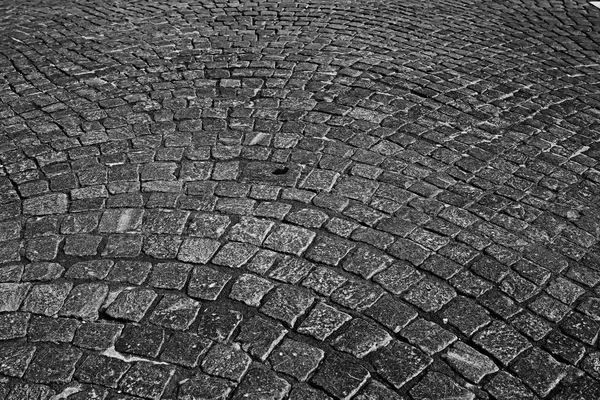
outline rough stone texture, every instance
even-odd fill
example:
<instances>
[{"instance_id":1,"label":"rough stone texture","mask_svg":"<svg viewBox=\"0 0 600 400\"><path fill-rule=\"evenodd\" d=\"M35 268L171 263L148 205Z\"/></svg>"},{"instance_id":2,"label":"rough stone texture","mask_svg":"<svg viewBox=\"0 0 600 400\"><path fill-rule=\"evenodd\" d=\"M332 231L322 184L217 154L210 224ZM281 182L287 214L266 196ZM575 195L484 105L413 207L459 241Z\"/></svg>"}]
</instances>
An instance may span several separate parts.
<instances>
[{"instance_id":1,"label":"rough stone texture","mask_svg":"<svg viewBox=\"0 0 600 400\"><path fill-rule=\"evenodd\" d=\"M464 377L472 382L479 383L485 376L498 371L498 368L493 361L484 355L462 342L457 342L446 352L444 357L450 365L454 368Z\"/></svg>"},{"instance_id":2,"label":"rough stone texture","mask_svg":"<svg viewBox=\"0 0 600 400\"><path fill-rule=\"evenodd\" d=\"M443 374L436 372L429 372L417 385L410 390L411 396L416 400L425 400L433 398L441 400L475 400L475 394L467 389L459 385L451 378Z\"/></svg>"},{"instance_id":3,"label":"rough stone texture","mask_svg":"<svg viewBox=\"0 0 600 400\"><path fill-rule=\"evenodd\" d=\"M251 363L251 359L237 344L229 345L217 343L210 349L202 363L202 368L206 373L220 377L225 378L239 382L248 369Z\"/></svg>"},{"instance_id":4,"label":"rough stone texture","mask_svg":"<svg viewBox=\"0 0 600 400\"><path fill-rule=\"evenodd\" d=\"M318 366L324 355L324 351L318 348L296 341L289 339L285 339L281 345L273 352L269 358L270 363L275 371L282 372L295 378L300 381L304 381Z\"/></svg>"},{"instance_id":5,"label":"rough stone texture","mask_svg":"<svg viewBox=\"0 0 600 400\"><path fill-rule=\"evenodd\" d=\"M312 378L312 382L320 386L336 398L343 399L349 399L365 384L370 375L366 369L358 364L353 363L343 358L331 356L324 360L322 366Z\"/></svg>"},{"instance_id":6,"label":"rough stone texture","mask_svg":"<svg viewBox=\"0 0 600 400\"><path fill-rule=\"evenodd\" d=\"M102 399L288 398L293 400L442 398L598 400L600 391L597 348L600 331L600 146L598 142L598 8L584 1L301 1L106 1L28 2L3 0L0 11L0 399ZM91 356L109 358L105 383L97 374ZM73 377L68 354L80 354ZM112 363L130 367L122 375Z\"/></svg>"},{"instance_id":7,"label":"rough stone texture","mask_svg":"<svg viewBox=\"0 0 600 400\"><path fill-rule=\"evenodd\" d=\"M432 361L432 359L416 348L404 343L393 340L390 344L379 351L374 359L373 364L377 372L388 382L397 389L399 389L422 372Z\"/></svg>"}]
</instances>

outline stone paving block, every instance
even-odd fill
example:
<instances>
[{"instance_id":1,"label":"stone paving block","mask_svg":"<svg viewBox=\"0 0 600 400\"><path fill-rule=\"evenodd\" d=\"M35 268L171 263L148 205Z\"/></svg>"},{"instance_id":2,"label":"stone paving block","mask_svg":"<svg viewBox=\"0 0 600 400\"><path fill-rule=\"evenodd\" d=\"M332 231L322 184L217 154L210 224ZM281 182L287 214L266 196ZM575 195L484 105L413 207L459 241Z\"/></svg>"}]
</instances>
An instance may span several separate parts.
<instances>
[{"instance_id":1,"label":"stone paving block","mask_svg":"<svg viewBox=\"0 0 600 400\"><path fill-rule=\"evenodd\" d=\"M282 325L276 322L268 320L258 316L256 316L246 321L242 324L238 335L235 340L241 343L242 349L262 361L266 359L275 347L284 337L289 332Z\"/></svg>"},{"instance_id":2,"label":"stone paving block","mask_svg":"<svg viewBox=\"0 0 600 400\"><path fill-rule=\"evenodd\" d=\"M80 325L74 337L73 344L83 348L95 350L104 350L112 346L120 335L123 329L123 325L114 323L94 322L85 322Z\"/></svg>"},{"instance_id":3,"label":"stone paving block","mask_svg":"<svg viewBox=\"0 0 600 400\"><path fill-rule=\"evenodd\" d=\"M39 347L34 356L29 367L25 373L24 378L32 382L39 383L68 383L71 379L75 370L75 366L77 362L82 356L82 352L65 344L60 346L53 346Z\"/></svg>"},{"instance_id":4,"label":"stone paving block","mask_svg":"<svg viewBox=\"0 0 600 400\"><path fill-rule=\"evenodd\" d=\"M289 400L329 400L332 398L326 394L322 391L311 387L305 384L303 385L296 385L291 391L289 396Z\"/></svg>"},{"instance_id":5,"label":"stone paving block","mask_svg":"<svg viewBox=\"0 0 600 400\"><path fill-rule=\"evenodd\" d=\"M336 398L343 399L349 399L356 394L367 381L371 374L365 368L360 365L350 361L348 359L331 355L333 356L326 357L321 366L316 373L311 379L312 382L321 387Z\"/></svg>"},{"instance_id":6,"label":"stone paving block","mask_svg":"<svg viewBox=\"0 0 600 400\"><path fill-rule=\"evenodd\" d=\"M367 282L353 281L348 281L332 293L331 298L334 302L345 307L347 307L356 311L362 311L375 303L384 293L380 288Z\"/></svg>"},{"instance_id":7,"label":"stone paving block","mask_svg":"<svg viewBox=\"0 0 600 400\"><path fill-rule=\"evenodd\" d=\"M57 279L64 273L64 269L59 263L51 262L37 262L35 263L27 264L24 268L21 280L26 281L51 281Z\"/></svg>"},{"instance_id":8,"label":"stone paving block","mask_svg":"<svg viewBox=\"0 0 600 400\"><path fill-rule=\"evenodd\" d=\"M181 290L187 282L191 270L193 266L190 264L174 262L166 262L164 263L157 263L153 265L148 280L149 285L155 288L166 289Z\"/></svg>"},{"instance_id":9,"label":"stone paving block","mask_svg":"<svg viewBox=\"0 0 600 400\"><path fill-rule=\"evenodd\" d=\"M107 285L98 283L89 283L75 286L71 291L65 301L59 313L62 316L74 317L86 320L94 320L98 319L98 312L105 298L108 293L108 289Z\"/></svg>"},{"instance_id":10,"label":"stone paving block","mask_svg":"<svg viewBox=\"0 0 600 400\"><path fill-rule=\"evenodd\" d=\"M59 246L63 239L61 236L51 235L33 238L28 240L25 246L25 257L32 262L48 260L54 260L58 254Z\"/></svg>"},{"instance_id":11,"label":"stone paving block","mask_svg":"<svg viewBox=\"0 0 600 400\"><path fill-rule=\"evenodd\" d=\"M585 289L578 285L568 280L561 277L558 277L549 284L545 291L551 296L565 304L570 305L574 303L579 297L585 293Z\"/></svg>"},{"instance_id":12,"label":"stone paving block","mask_svg":"<svg viewBox=\"0 0 600 400\"><path fill-rule=\"evenodd\" d=\"M251 368L240 383L232 398L234 400L253 398L260 399L282 400L290 390L291 386L287 381L271 371L263 367Z\"/></svg>"},{"instance_id":13,"label":"stone paving block","mask_svg":"<svg viewBox=\"0 0 600 400\"><path fill-rule=\"evenodd\" d=\"M371 380L360 392L355 398L357 400L403 400L406 398L401 395L393 391L383 384L375 380Z\"/></svg>"},{"instance_id":14,"label":"stone paving block","mask_svg":"<svg viewBox=\"0 0 600 400\"><path fill-rule=\"evenodd\" d=\"M308 248L316 234L310 230L285 224L283 225L276 226L267 237L264 242L264 246L275 251L286 253L290 253L299 256Z\"/></svg>"},{"instance_id":15,"label":"stone paving block","mask_svg":"<svg viewBox=\"0 0 600 400\"><path fill-rule=\"evenodd\" d=\"M178 400L210 399L211 400L226 400L234 387L233 383L225 379L217 378L201 373L197 373L194 377L181 383L179 391Z\"/></svg>"},{"instance_id":16,"label":"stone paving block","mask_svg":"<svg viewBox=\"0 0 600 400\"><path fill-rule=\"evenodd\" d=\"M252 274L243 274L236 280L231 289L229 296L232 299L240 301L252 307L259 307L263 298L269 291L276 286L268 280Z\"/></svg>"},{"instance_id":17,"label":"stone paving block","mask_svg":"<svg viewBox=\"0 0 600 400\"><path fill-rule=\"evenodd\" d=\"M516 399L531 400L538 399L538 397L530 390L517 378L505 371L501 371L492 378L485 386L485 390L487 391L500 400L518 400Z\"/></svg>"},{"instance_id":18,"label":"stone paving block","mask_svg":"<svg viewBox=\"0 0 600 400\"><path fill-rule=\"evenodd\" d=\"M141 325L127 324L123 330L121 335L115 343L115 348L118 352L138 355L144 357L155 358L159 353L163 344L166 339L166 332L162 328L151 325Z\"/></svg>"},{"instance_id":19,"label":"stone paving block","mask_svg":"<svg viewBox=\"0 0 600 400\"><path fill-rule=\"evenodd\" d=\"M75 377L78 381L112 388L117 388L118 382L129 369L131 364L116 358L108 357L93 354L86 357L84 361L78 366L75 373Z\"/></svg>"},{"instance_id":20,"label":"stone paving block","mask_svg":"<svg viewBox=\"0 0 600 400\"><path fill-rule=\"evenodd\" d=\"M302 281L302 285L313 290L318 293L324 296L329 296L334 291L344 284L347 280L345 277L332 269L320 266L318 266Z\"/></svg>"},{"instance_id":21,"label":"stone paving block","mask_svg":"<svg viewBox=\"0 0 600 400\"><path fill-rule=\"evenodd\" d=\"M128 394L144 398L157 400L160 399L175 371L173 367L166 365L160 365L147 362L136 362L125 374L118 384L119 389Z\"/></svg>"},{"instance_id":22,"label":"stone paving block","mask_svg":"<svg viewBox=\"0 0 600 400\"><path fill-rule=\"evenodd\" d=\"M154 309L149 318L150 322L161 326L168 329L179 330L183 331L188 329L195 319L200 309L200 303L191 299L186 296L177 294L165 294Z\"/></svg>"},{"instance_id":23,"label":"stone paving block","mask_svg":"<svg viewBox=\"0 0 600 400\"><path fill-rule=\"evenodd\" d=\"M14 343L5 343L0 350L0 373L1 373L7 376L19 378L22 377L30 363L36 350L36 346L26 343L12 342Z\"/></svg>"},{"instance_id":24,"label":"stone paving block","mask_svg":"<svg viewBox=\"0 0 600 400\"><path fill-rule=\"evenodd\" d=\"M395 333L397 333L418 316L416 309L396 299L389 295L384 295L374 304L369 308L365 310L365 314L375 320Z\"/></svg>"},{"instance_id":25,"label":"stone paving block","mask_svg":"<svg viewBox=\"0 0 600 400\"><path fill-rule=\"evenodd\" d=\"M213 343L210 339L200 337L194 334L181 332L175 332L168 340L163 347L160 357L161 360L190 368L193 368L197 366L201 357L205 354Z\"/></svg>"},{"instance_id":26,"label":"stone paving block","mask_svg":"<svg viewBox=\"0 0 600 400\"><path fill-rule=\"evenodd\" d=\"M315 266L315 265L301 258L288 256L283 256L273 269L268 273L268 277L285 283L296 284L306 276Z\"/></svg>"},{"instance_id":27,"label":"stone paving block","mask_svg":"<svg viewBox=\"0 0 600 400\"><path fill-rule=\"evenodd\" d=\"M437 311L450 301L456 296L455 290L450 286L439 280L427 277L425 277L413 286L402 296L405 300L427 312L432 312Z\"/></svg>"},{"instance_id":28,"label":"stone paving block","mask_svg":"<svg viewBox=\"0 0 600 400\"><path fill-rule=\"evenodd\" d=\"M424 400L432 398L433 395L435 399L443 400L475 400L475 394L469 390L461 386L451 378L439 372L428 372L426 376L416 385L410 390L411 396L416 400Z\"/></svg>"},{"instance_id":29,"label":"stone paving block","mask_svg":"<svg viewBox=\"0 0 600 400\"><path fill-rule=\"evenodd\" d=\"M21 304L25 298L31 286L31 284L26 283L22 284L16 283L0 283L0 312L13 312L18 310Z\"/></svg>"},{"instance_id":30,"label":"stone paving block","mask_svg":"<svg viewBox=\"0 0 600 400\"><path fill-rule=\"evenodd\" d=\"M487 375L495 373L499 370L492 360L461 341L457 341L444 355L444 357L451 366L458 371L458 373L470 381L478 383Z\"/></svg>"},{"instance_id":31,"label":"stone paving block","mask_svg":"<svg viewBox=\"0 0 600 400\"><path fill-rule=\"evenodd\" d=\"M102 240L102 236L83 234L79 234L77 235L67 236L63 248L64 253L68 255L81 256L92 256L96 255L98 251L98 247Z\"/></svg>"},{"instance_id":32,"label":"stone paving block","mask_svg":"<svg viewBox=\"0 0 600 400\"><path fill-rule=\"evenodd\" d=\"M239 223L238 223L232 227L229 233L228 238L233 241L248 243L256 246L260 246L273 226L273 222L268 220L250 217L241 217Z\"/></svg>"},{"instance_id":33,"label":"stone paving block","mask_svg":"<svg viewBox=\"0 0 600 400\"><path fill-rule=\"evenodd\" d=\"M56 395L56 392L48 386L39 384L23 383L17 383L12 389L6 398L8 400L32 399L47 400Z\"/></svg>"},{"instance_id":34,"label":"stone paving block","mask_svg":"<svg viewBox=\"0 0 600 400\"><path fill-rule=\"evenodd\" d=\"M5 283L13 282L14 283L18 283L21 279L23 272L24 267L19 264L15 264L11 265L6 265L0 268L0 282Z\"/></svg>"},{"instance_id":35,"label":"stone paving block","mask_svg":"<svg viewBox=\"0 0 600 400\"><path fill-rule=\"evenodd\" d=\"M477 331L489 323L491 319L487 310L466 297L458 296L451 301L441 314L442 317L451 325L459 329L465 335L470 336Z\"/></svg>"},{"instance_id":36,"label":"stone paving block","mask_svg":"<svg viewBox=\"0 0 600 400\"><path fill-rule=\"evenodd\" d=\"M42 196L26 199L23 203L23 213L25 214L38 216L42 215L59 214L65 213L67 211L68 203L67 195L62 193L55 193L53 194L47 194Z\"/></svg>"},{"instance_id":37,"label":"stone paving block","mask_svg":"<svg viewBox=\"0 0 600 400\"><path fill-rule=\"evenodd\" d=\"M560 325L565 332L576 339L590 345L595 345L600 331L600 324L587 316L576 312L573 312L561 321Z\"/></svg>"},{"instance_id":38,"label":"stone paving block","mask_svg":"<svg viewBox=\"0 0 600 400\"><path fill-rule=\"evenodd\" d=\"M131 258L139 256L142 250L143 240L143 235L123 234L109 236L102 254L103 257L127 258Z\"/></svg>"},{"instance_id":39,"label":"stone paving block","mask_svg":"<svg viewBox=\"0 0 600 400\"><path fill-rule=\"evenodd\" d=\"M378 373L389 383L395 388L399 389L426 369L431 364L432 359L416 348L405 343L397 341L393 341L387 346L381 349L373 356L373 365Z\"/></svg>"},{"instance_id":40,"label":"stone paving block","mask_svg":"<svg viewBox=\"0 0 600 400\"><path fill-rule=\"evenodd\" d=\"M82 279L105 279L115 262L111 260L93 260L91 261L84 261L73 264L70 268L68 268L65 274L65 278Z\"/></svg>"},{"instance_id":41,"label":"stone paving block","mask_svg":"<svg viewBox=\"0 0 600 400\"><path fill-rule=\"evenodd\" d=\"M54 318L37 315L33 315L30 320L27 338L31 342L51 342L55 343L64 342L71 342L80 323L79 321L69 318Z\"/></svg>"},{"instance_id":42,"label":"stone paving block","mask_svg":"<svg viewBox=\"0 0 600 400\"><path fill-rule=\"evenodd\" d=\"M394 260L390 257L379 251L374 251L364 247L358 247L352 254L344 264L343 267L346 271L352 272L366 279L369 279L379 272L391 265Z\"/></svg>"},{"instance_id":43,"label":"stone paving block","mask_svg":"<svg viewBox=\"0 0 600 400\"><path fill-rule=\"evenodd\" d=\"M269 294L260 311L266 315L284 322L289 327L293 327L298 319L303 315L314 302L314 297L305 291L289 285L280 285Z\"/></svg>"},{"instance_id":44,"label":"stone paving block","mask_svg":"<svg viewBox=\"0 0 600 400\"><path fill-rule=\"evenodd\" d=\"M506 365L516 358L520 354L532 345L527 340L510 326L500 321L494 321L474 336L473 341Z\"/></svg>"},{"instance_id":45,"label":"stone paving block","mask_svg":"<svg viewBox=\"0 0 600 400\"><path fill-rule=\"evenodd\" d=\"M441 351L457 340L456 335L434 323L421 318L414 321L400 332L400 335L408 339L409 342L421 348L426 353L431 355Z\"/></svg>"},{"instance_id":46,"label":"stone paving block","mask_svg":"<svg viewBox=\"0 0 600 400\"><path fill-rule=\"evenodd\" d=\"M397 295L409 289L413 285L423 279L424 275L406 262L398 262L376 275L373 280L381 285L385 289L392 293Z\"/></svg>"},{"instance_id":47,"label":"stone paving block","mask_svg":"<svg viewBox=\"0 0 600 400\"><path fill-rule=\"evenodd\" d=\"M532 302L528 304L528 308L535 313L553 322L558 322L562 320L568 313L570 311L570 307L550 297L545 295L541 295Z\"/></svg>"},{"instance_id":48,"label":"stone paving block","mask_svg":"<svg viewBox=\"0 0 600 400\"><path fill-rule=\"evenodd\" d=\"M198 332L199 335L218 342L228 342L233 333L242 320L242 314L238 311L230 309L228 307L216 305L211 305L200 313L199 319Z\"/></svg>"},{"instance_id":49,"label":"stone paving block","mask_svg":"<svg viewBox=\"0 0 600 400\"><path fill-rule=\"evenodd\" d=\"M311 260L317 262L337 266L342 259L356 246L353 243L334 239L327 236L321 236L316 239L315 245L310 248L306 254L306 257Z\"/></svg>"},{"instance_id":50,"label":"stone paving block","mask_svg":"<svg viewBox=\"0 0 600 400\"><path fill-rule=\"evenodd\" d=\"M271 353L269 360L273 369L278 372L282 372L295 378L301 381L305 381L312 372L317 368L325 353L320 349L307 344L289 339L284 339L277 349Z\"/></svg>"},{"instance_id":51,"label":"stone paving block","mask_svg":"<svg viewBox=\"0 0 600 400\"><path fill-rule=\"evenodd\" d=\"M51 316L56 315L64 303L73 285L68 282L59 283L41 284L33 286L33 287L26 298L21 308L24 311Z\"/></svg>"},{"instance_id":52,"label":"stone paving block","mask_svg":"<svg viewBox=\"0 0 600 400\"><path fill-rule=\"evenodd\" d=\"M340 335L333 339L331 343L334 348L340 351L348 352L358 358L361 358L381 347L385 346L393 339L390 335L376 325L368 322L362 319L354 319L348 324L348 328Z\"/></svg>"},{"instance_id":53,"label":"stone paving block","mask_svg":"<svg viewBox=\"0 0 600 400\"><path fill-rule=\"evenodd\" d=\"M198 266L193 269L187 292L190 297L197 298L204 300L216 300L227 283L231 279L231 275L227 274L205 266Z\"/></svg>"},{"instance_id":54,"label":"stone paving block","mask_svg":"<svg viewBox=\"0 0 600 400\"><path fill-rule=\"evenodd\" d=\"M232 268L239 268L253 257L259 249L258 247L247 243L234 242L230 242L222 246L216 255L212 259L213 264L225 266Z\"/></svg>"},{"instance_id":55,"label":"stone paving block","mask_svg":"<svg viewBox=\"0 0 600 400\"><path fill-rule=\"evenodd\" d=\"M135 285L141 285L147 278L152 266L149 262L139 261L118 261L110 271L106 279L110 281L128 283Z\"/></svg>"},{"instance_id":56,"label":"stone paving block","mask_svg":"<svg viewBox=\"0 0 600 400\"><path fill-rule=\"evenodd\" d=\"M114 318L126 320L135 322L139 322L144 316L158 295L154 291L147 289L135 289L122 291L106 310L106 314Z\"/></svg>"},{"instance_id":57,"label":"stone paving block","mask_svg":"<svg viewBox=\"0 0 600 400\"><path fill-rule=\"evenodd\" d=\"M144 219L142 226L143 231L148 233L163 234L182 234L190 213L189 211L179 210L165 210L159 209L157 210L148 210L145 212Z\"/></svg>"},{"instance_id":58,"label":"stone paving block","mask_svg":"<svg viewBox=\"0 0 600 400\"><path fill-rule=\"evenodd\" d=\"M226 344L216 343L208 352L202 363L202 370L208 374L227 379L239 382L246 373L251 363L251 358L240 348L238 344Z\"/></svg>"},{"instance_id":59,"label":"stone paving block","mask_svg":"<svg viewBox=\"0 0 600 400\"><path fill-rule=\"evenodd\" d=\"M176 258L182 242L184 241L180 236L168 235L145 235L142 249L143 253L157 259L172 259Z\"/></svg>"},{"instance_id":60,"label":"stone paving block","mask_svg":"<svg viewBox=\"0 0 600 400\"><path fill-rule=\"evenodd\" d=\"M558 362L546 352L534 348L527 354L521 357L512 364L511 368L523 381L527 385L537 394L542 397L547 396L552 389L557 386L560 381L567 375L567 370L565 365Z\"/></svg>"},{"instance_id":61,"label":"stone paving block","mask_svg":"<svg viewBox=\"0 0 600 400\"><path fill-rule=\"evenodd\" d=\"M583 357L586 351L585 346L573 339L558 332L554 331L549 333L544 341L543 348L559 359L574 365L578 363Z\"/></svg>"},{"instance_id":62,"label":"stone paving block","mask_svg":"<svg viewBox=\"0 0 600 400\"><path fill-rule=\"evenodd\" d=\"M197 238L186 238L183 242L176 258L181 261L194 263L205 264L209 261L216 252L220 245L218 241L209 239Z\"/></svg>"},{"instance_id":63,"label":"stone paving block","mask_svg":"<svg viewBox=\"0 0 600 400\"><path fill-rule=\"evenodd\" d=\"M137 231L141 228L142 219L144 215L144 210L131 208L126 208L124 209L113 209L105 210L102 214L98 228L98 231L104 233L124 233L132 231Z\"/></svg>"}]
</instances>

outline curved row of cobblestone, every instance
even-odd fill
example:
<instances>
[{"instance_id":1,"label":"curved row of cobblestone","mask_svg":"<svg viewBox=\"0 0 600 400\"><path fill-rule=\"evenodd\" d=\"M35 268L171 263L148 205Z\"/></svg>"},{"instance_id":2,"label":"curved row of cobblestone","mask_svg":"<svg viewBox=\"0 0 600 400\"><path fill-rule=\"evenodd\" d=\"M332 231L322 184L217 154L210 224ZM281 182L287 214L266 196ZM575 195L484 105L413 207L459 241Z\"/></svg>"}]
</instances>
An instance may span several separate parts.
<instances>
[{"instance_id":1,"label":"curved row of cobblestone","mask_svg":"<svg viewBox=\"0 0 600 400\"><path fill-rule=\"evenodd\" d=\"M595 30L600 13L583 2L361 1L172 2L71 1L1 2L0 15L0 399L344 399L599 399L600 355L596 348L600 324L600 254L599 37Z\"/></svg>"}]
</instances>

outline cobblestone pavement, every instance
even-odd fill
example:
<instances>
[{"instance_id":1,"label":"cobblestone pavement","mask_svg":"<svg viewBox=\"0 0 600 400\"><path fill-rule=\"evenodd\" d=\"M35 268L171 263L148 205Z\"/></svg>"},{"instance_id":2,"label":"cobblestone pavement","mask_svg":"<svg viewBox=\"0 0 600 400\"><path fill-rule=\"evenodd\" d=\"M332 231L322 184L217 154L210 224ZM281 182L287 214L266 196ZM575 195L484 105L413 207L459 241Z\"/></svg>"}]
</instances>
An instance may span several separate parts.
<instances>
[{"instance_id":1,"label":"cobblestone pavement","mask_svg":"<svg viewBox=\"0 0 600 400\"><path fill-rule=\"evenodd\" d=\"M600 11L582 1L361 0L285 1L1 1L0 15L0 400L167 399L417 400L524 399L597 400L600 396L600 241Z\"/></svg>"}]
</instances>

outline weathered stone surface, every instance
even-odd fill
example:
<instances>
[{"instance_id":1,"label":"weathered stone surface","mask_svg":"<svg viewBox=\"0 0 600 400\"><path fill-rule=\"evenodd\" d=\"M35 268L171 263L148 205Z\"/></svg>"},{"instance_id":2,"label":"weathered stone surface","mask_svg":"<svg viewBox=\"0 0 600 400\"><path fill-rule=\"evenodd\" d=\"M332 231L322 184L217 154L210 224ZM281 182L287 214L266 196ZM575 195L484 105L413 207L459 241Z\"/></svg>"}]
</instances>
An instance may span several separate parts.
<instances>
[{"instance_id":1,"label":"weathered stone surface","mask_svg":"<svg viewBox=\"0 0 600 400\"><path fill-rule=\"evenodd\" d=\"M283 224L274 228L264 242L264 246L270 249L281 252L294 254L299 256L309 247L316 234L309 230L302 228L285 224Z\"/></svg>"},{"instance_id":2,"label":"weathered stone surface","mask_svg":"<svg viewBox=\"0 0 600 400\"><path fill-rule=\"evenodd\" d=\"M128 394L154 400L160 399L175 371L172 366L153 364L149 362L136 362L126 373L120 381L118 385L119 389Z\"/></svg>"},{"instance_id":3,"label":"weathered stone surface","mask_svg":"<svg viewBox=\"0 0 600 400\"><path fill-rule=\"evenodd\" d=\"M130 364L118 359L99 355L89 355L78 367L75 373L75 378L79 381L113 388L117 388L117 383L129 369L132 365Z\"/></svg>"},{"instance_id":4,"label":"weathered stone surface","mask_svg":"<svg viewBox=\"0 0 600 400\"><path fill-rule=\"evenodd\" d=\"M444 356L448 363L467 379L473 382L478 383L487 375L498 371L498 368L491 359L480 353L471 347L460 341L454 344L452 348L447 351Z\"/></svg>"},{"instance_id":5,"label":"weathered stone surface","mask_svg":"<svg viewBox=\"0 0 600 400\"><path fill-rule=\"evenodd\" d=\"M508 364L516 357L531 346L528 341L511 327L499 321L495 321L486 328L473 337L475 343L481 346L504 364Z\"/></svg>"},{"instance_id":6,"label":"weathered stone surface","mask_svg":"<svg viewBox=\"0 0 600 400\"><path fill-rule=\"evenodd\" d=\"M0 283L0 312L13 312L18 310L21 304L28 292L32 284L4 283Z\"/></svg>"},{"instance_id":7,"label":"weathered stone surface","mask_svg":"<svg viewBox=\"0 0 600 400\"><path fill-rule=\"evenodd\" d=\"M232 400L248 399L251 398L270 400L282 400L290 390L291 385L284 379L278 376L273 372L265 368L251 368L243 379L233 395Z\"/></svg>"},{"instance_id":8,"label":"weathered stone surface","mask_svg":"<svg viewBox=\"0 0 600 400\"><path fill-rule=\"evenodd\" d=\"M149 317L150 322L161 326L165 328L184 331L187 330L195 319L200 309L200 303L187 297L182 295L166 294L157 305Z\"/></svg>"},{"instance_id":9,"label":"weathered stone surface","mask_svg":"<svg viewBox=\"0 0 600 400\"><path fill-rule=\"evenodd\" d=\"M22 305L22 310L25 311L51 316L56 315L64 303L73 285L69 282L63 282L61 283L41 284L33 287Z\"/></svg>"},{"instance_id":10,"label":"weathered stone surface","mask_svg":"<svg viewBox=\"0 0 600 400\"><path fill-rule=\"evenodd\" d=\"M285 285L281 285L271 292L263 305L259 310L269 316L282 321L290 327L294 326L298 318L305 313L314 301L314 297L308 293L292 286Z\"/></svg>"},{"instance_id":11,"label":"weathered stone surface","mask_svg":"<svg viewBox=\"0 0 600 400\"><path fill-rule=\"evenodd\" d=\"M252 274L242 274L233 285L229 297L242 302L250 306L259 307L263 298L269 291L276 286L268 280Z\"/></svg>"},{"instance_id":12,"label":"weathered stone surface","mask_svg":"<svg viewBox=\"0 0 600 400\"><path fill-rule=\"evenodd\" d=\"M552 389L567 375L567 370L565 365L558 362L547 353L535 348L527 354L521 357L512 364L511 368L534 392L543 397L547 396Z\"/></svg>"},{"instance_id":13,"label":"weathered stone surface","mask_svg":"<svg viewBox=\"0 0 600 400\"><path fill-rule=\"evenodd\" d=\"M467 389L458 385L453 379L443 374L436 372L429 372L417 385L410 390L410 393L413 398L417 400L425 400L433 398L444 400L475 400L475 394Z\"/></svg>"},{"instance_id":14,"label":"weathered stone surface","mask_svg":"<svg viewBox=\"0 0 600 400\"><path fill-rule=\"evenodd\" d=\"M451 332L434 323L421 318L419 318L402 330L400 334L408 339L413 344L418 346L425 352L430 355L434 354L441 351L457 340L457 337Z\"/></svg>"},{"instance_id":15,"label":"weathered stone surface","mask_svg":"<svg viewBox=\"0 0 600 400\"><path fill-rule=\"evenodd\" d=\"M224 379L212 377L203 373L199 373L191 379L182 383L179 390L178 400L194 400L198 399L217 400L225 400L231 392L234 386L232 382Z\"/></svg>"},{"instance_id":16,"label":"weathered stone surface","mask_svg":"<svg viewBox=\"0 0 600 400\"><path fill-rule=\"evenodd\" d=\"M142 319L157 296L154 291L147 289L135 289L122 291L106 310L106 313L113 318L121 319L138 322Z\"/></svg>"},{"instance_id":17,"label":"weathered stone surface","mask_svg":"<svg viewBox=\"0 0 600 400\"><path fill-rule=\"evenodd\" d=\"M195 238L188 238L183 241L177 257L180 261L196 263L206 264L216 252L220 245L218 241L209 239Z\"/></svg>"},{"instance_id":18,"label":"weathered stone surface","mask_svg":"<svg viewBox=\"0 0 600 400\"><path fill-rule=\"evenodd\" d=\"M262 361L266 359L275 347L284 337L289 332L281 325L258 316L255 316L242 324L240 331L235 340L241 344L242 349L251 355L258 358Z\"/></svg>"},{"instance_id":19,"label":"weathered stone surface","mask_svg":"<svg viewBox=\"0 0 600 400\"><path fill-rule=\"evenodd\" d=\"M335 356L329 356L324 360L322 365L318 370L316 374L312 377L311 381L324 389L336 398L343 399L350 399L366 382L371 374L363 367L346 359Z\"/></svg>"},{"instance_id":20,"label":"weathered stone surface","mask_svg":"<svg viewBox=\"0 0 600 400\"><path fill-rule=\"evenodd\" d=\"M275 371L282 372L295 378L300 381L305 381L312 372L317 368L325 353L321 349L296 341L286 338L280 346L270 354L269 360L272 366Z\"/></svg>"},{"instance_id":21,"label":"weathered stone surface","mask_svg":"<svg viewBox=\"0 0 600 400\"><path fill-rule=\"evenodd\" d=\"M405 343L396 341L392 341L389 345L381 349L375 354L373 364L377 372L387 381L397 389L399 389L426 369L432 361L432 359L416 348Z\"/></svg>"},{"instance_id":22,"label":"weathered stone surface","mask_svg":"<svg viewBox=\"0 0 600 400\"><path fill-rule=\"evenodd\" d=\"M236 344L225 344L217 343L208 352L202 363L202 368L206 373L231 380L239 382L246 373L251 363L251 358Z\"/></svg>"},{"instance_id":23,"label":"weathered stone surface","mask_svg":"<svg viewBox=\"0 0 600 400\"><path fill-rule=\"evenodd\" d=\"M26 343L20 343L5 343L0 350L0 373L9 376L18 378L22 377L30 363L36 350L36 346Z\"/></svg>"},{"instance_id":24,"label":"weathered stone surface","mask_svg":"<svg viewBox=\"0 0 600 400\"><path fill-rule=\"evenodd\" d=\"M190 297L197 298L204 300L216 300L228 281L231 279L231 275L203 266L198 266L193 269L187 292Z\"/></svg>"},{"instance_id":25,"label":"weathered stone surface","mask_svg":"<svg viewBox=\"0 0 600 400\"><path fill-rule=\"evenodd\" d=\"M30 366L25 373L24 377L29 380L36 383L66 383L70 381L73 375L77 361L81 358L82 352L70 346L63 345L59 347L55 346L40 347L36 352Z\"/></svg>"},{"instance_id":26,"label":"weathered stone surface","mask_svg":"<svg viewBox=\"0 0 600 400\"><path fill-rule=\"evenodd\" d=\"M306 319L302 322L298 328L298 332L310 335L322 341L338 329L346 322L353 318L348 314L343 312L333 307L321 302L314 307Z\"/></svg>"},{"instance_id":27,"label":"weathered stone surface","mask_svg":"<svg viewBox=\"0 0 600 400\"><path fill-rule=\"evenodd\" d=\"M381 347L385 346L393 339L388 333L374 324L368 322L363 319L353 319L349 324L347 329L340 335L334 339L331 343L333 347L340 351L348 352L358 358L361 358Z\"/></svg>"},{"instance_id":28,"label":"weathered stone surface","mask_svg":"<svg viewBox=\"0 0 600 400\"><path fill-rule=\"evenodd\" d=\"M38 215L61 214L67 212L68 202L67 195L62 193L55 193L53 194L47 194L42 196L26 199L23 203L23 210L24 214L34 215L38 216Z\"/></svg>"},{"instance_id":29,"label":"weathered stone surface","mask_svg":"<svg viewBox=\"0 0 600 400\"><path fill-rule=\"evenodd\" d=\"M59 315L79 318L87 320L94 320L98 319L98 311L108 293L108 289L107 285L96 283L76 285L71 291L65 301L59 313Z\"/></svg>"}]
</instances>

